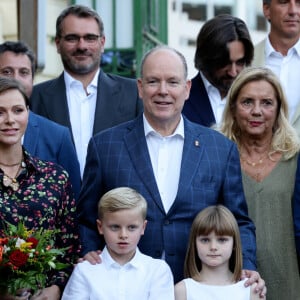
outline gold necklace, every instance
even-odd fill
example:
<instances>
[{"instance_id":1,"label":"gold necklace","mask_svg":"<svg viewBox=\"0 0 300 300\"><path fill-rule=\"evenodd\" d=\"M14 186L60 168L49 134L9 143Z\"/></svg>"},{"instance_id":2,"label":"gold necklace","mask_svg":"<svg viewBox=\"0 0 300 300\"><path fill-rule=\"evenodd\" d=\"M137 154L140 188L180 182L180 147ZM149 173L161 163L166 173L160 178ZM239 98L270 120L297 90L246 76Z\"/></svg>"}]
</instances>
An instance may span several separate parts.
<instances>
[{"instance_id":1,"label":"gold necklace","mask_svg":"<svg viewBox=\"0 0 300 300\"><path fill-rule=\"evenodd\" d=\"M244 163L245 167L244 165L243 169L247 174L253 178L258 182L260 182L262 178L263 174L264 171L266 166L265 161L265 157L268 157L266 153L263 153L259 158L257 161L250 161L244 154L240 149L240 155L241 163ZM251 169L247 171L247 168L248 170L250 165Z\"/></svg>"},{"instance_id":2,"label":"gold necklace","mask_svg":"<svg viewBox=\"0 0 300 300\"><path fill-rule=\"evenodd\" d=\"M249 166L256 167L258 165L259 165L263 164L264 160L262 156L257 162L254 162L248 160L248 159L243 157L242 155L241 158L241 159L246 162Z\"/></svg>"},{"instance_id":3,"label":"gold necklace","mask_svg":"<svg viewBox=\"0 0 300 300\"><path fill-rule=\"evenodd\" d=\"M9 176L8 174L4 173L3 178L3 185L6 187L11 187L13 191L17 191L19 188L19 184L16 178L18 175L20 171L24 166L25 168L25 164L22 160L19 164L18 170L17 171L14 177Z\"/></svg>"},{"instance_id":4,"label":"gold necklace","mask_svg":"<svg viewBox=\"0 0 300 300\"><path fill-rule=\"evenodd\" d=\"M246 157L245 156L243 152L241 150L240 152L240 157L242 161L246 162L249 166L254 167L259 166L257 165L262 165L264 163L264 159L268 157L269 156L269 152L262 153L264 154L255 162L251 161Z\"/></svg>"},{"instance_id":5,"label":"gold necklace","mask_svg":"<svg viewBox=\"0 0 300 300\"><path fill-rule=\"evenodd\" d=\"M251 166L245 159L241 160L241 163L244 163L245 165L246 166L241 168L249 175L249 176L253 178L258 182L259 182L262 180L265 169L267 165L264 160L260 163L257 163L257 165L261 166L258 168L259 167L251 168L249 171L249 168L245 168L248 166L253 167L253 163Z\"/></svg>"}]
</instances>

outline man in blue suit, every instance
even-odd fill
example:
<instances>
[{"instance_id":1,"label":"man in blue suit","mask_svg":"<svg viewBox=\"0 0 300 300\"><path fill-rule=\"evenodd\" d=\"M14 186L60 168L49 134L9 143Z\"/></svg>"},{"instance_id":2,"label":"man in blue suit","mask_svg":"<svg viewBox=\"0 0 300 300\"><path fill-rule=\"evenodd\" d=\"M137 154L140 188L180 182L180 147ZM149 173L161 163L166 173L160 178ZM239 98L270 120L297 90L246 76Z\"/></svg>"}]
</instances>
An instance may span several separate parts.
<instances>
[{"instance_id":1,"label":"man in blue suit","mask_svg":"<svg viewBox=\"0 0 300 300\"><path fill-rule=\"evenodd\" d=\"M239 18L229 15L219 15L205 22L198 35L197 40L197 46L195 56L195 68L200 71L192 80L192 85L189 99L185 103L183 109L183 114L191 121L209 127L221 121L223 111L225 106L227 93L233 81L244 67L250 65L253 58L254 49L249 32L245 23Z\"/></svg>"},{"instance_id":2,"label":"man in blue suit","mask_svg":"<svg viewBox=\"0 0 300 300\"><path fill-rule=\"evenodd\" d=\"M142 194L148 202L147 229L139 244L140 251L155 258L164 258L170 266L176 283L183 278L183 266L191 224L196 214L205 207L219 203L228 207L236 217L241 231L245 268L254 270L256 265L256 254L255 228L247 214L247 207L243 192L238 151L236 145L219 133L189 121L181 115L182 107L189 94L191 84L187 77L187 67L185 59L179 52L164 45L151 50L145 55L141 65L141 77L138 81L139 94L144 103L144 114L134 120L104 131L94 136L89 143L87 159L78 207L81 239L84 257L92 262L96 256L94 251L104 246L96 230L97 202L104 193L116 187L129 186ZM258 272L250 272L253 278L258 278ZM124 239L120 251L124 250Z\"/></svg>"},{"instance_id":3,"label":"man in blue suit","mask_svg":"<svg viewBox=\"0 0 300 300\"><path fill-rule=\"evenodd\" d=\"M38 157L44 160L55 162L62 166L69 174L75 196L78 199L81 183L79 165L69 129L36 114L30 111L28 124L23 141L23 145L30 154ZM33 52L28 46L21 42L8 41L0 45L0 76L12 77L20 81L26 90L26 94L30 97L32 90L35 67L35 60Z\"/></svg>"}]
</instances>

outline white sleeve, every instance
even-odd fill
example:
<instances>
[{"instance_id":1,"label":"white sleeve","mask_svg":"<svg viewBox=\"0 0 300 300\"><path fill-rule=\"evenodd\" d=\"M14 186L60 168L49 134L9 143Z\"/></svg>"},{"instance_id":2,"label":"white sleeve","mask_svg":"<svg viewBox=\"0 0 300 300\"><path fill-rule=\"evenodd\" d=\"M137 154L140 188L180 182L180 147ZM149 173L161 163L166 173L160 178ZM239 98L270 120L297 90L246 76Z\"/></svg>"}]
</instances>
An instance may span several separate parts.
<instances>
[{"instance_id":1,"label":"white sleeve","mask_svg":"<svg viewBox=\"0 0 300 300\"><path fill-rule=\"evenodd\" d=\"M150 294L148 300L173 300L175 299L174 290L174 281L172 273L170 268L165 261L161 260L160 260L153 274L153 278L151 280Z\"/></svg>"},{"instance_id":2,"label":"white sleeve","mask_svg":"<svg viewBox=\"0 0 300 300\"><path fill-rule=\"evenodd\" d=\"M89 290L89 285L83 272L81 266L77 264L74 269L72 273L64 290L61 300L89 300L90 298Z\"/></svg>"}]
</instances>

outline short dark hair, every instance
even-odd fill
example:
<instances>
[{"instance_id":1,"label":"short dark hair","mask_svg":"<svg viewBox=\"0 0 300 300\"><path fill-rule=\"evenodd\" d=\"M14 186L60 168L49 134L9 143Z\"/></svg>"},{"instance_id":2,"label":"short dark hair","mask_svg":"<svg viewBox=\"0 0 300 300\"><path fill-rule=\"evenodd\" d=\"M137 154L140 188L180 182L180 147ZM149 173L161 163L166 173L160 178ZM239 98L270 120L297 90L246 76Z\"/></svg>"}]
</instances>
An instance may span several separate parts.
<instances>
[{"instance_id":1,"label":"short dark hair","mask_svg":"<svg viewBox=\"0 0 300 300\"><path fill-rule=\"evenodd\" d=\"M34 53L32 49L25 43L21 41L7 41L1 44L0 45L0 55L8 51L12 52L16 54L22 54L26 55L29 59L31 63L32 78L34 76L36 68L36 61Z\"/></svg>"},{"instance_id":2,"label":"short dark hair","mask_svg":"<svg viewBox=\"0 0 300 300\"><path fill-rule=\"evenodd\" d=\"M219 69L229 63L229 56L228 43L234 41L239 41L243 43L245 51L245 55L244 58L246 67L250 65L253 59L254 51L254 47L247 27L244 21L236 17L226 14L221 14L209 20L204 24L199 33L197 39L197 46L194 60L195 64L195 68L202 71Z\"/></svg>"},{"instance_id":3,"label":"short dark hair","mask_svg":"<svg viewBox=\"0 0 300 300\"><path fill-rule=\"evenodd\" d=\"M7 77L0 77L0 94L6 91L11 90L18 90L22 95L24 99L25 103L25 104L28 108L29 104L29 99L27 95L26 94L25 88L23 87L22 83L17 80L13 78Z\"/></svg>"},{"instance_id":4,"label":"short dark hair","mask_svg":"<svg viewBox=\"0 0 300 300\"><path fill-rule=\"evenodd\" d=\"M271 2L271 0L262 0L263 4L270 4Z\"/></svg>"},{"instance_id":5,"label":"short dark hair","mask_svg":"<svg viewBox=\"0 0 300 300\"><path fill-rule=\"evenodd\" d=\"M56 38L60 38L61 37L62 29L62 23L65 18L69 15L73 15L79 18L94 18L97 23L99 27L99 30L100 36L104 36L104 25L102 20L98 13L94 10L93 9L83 5L71 5L63 10L56 20Z\"/></svg>"}]
</instances>

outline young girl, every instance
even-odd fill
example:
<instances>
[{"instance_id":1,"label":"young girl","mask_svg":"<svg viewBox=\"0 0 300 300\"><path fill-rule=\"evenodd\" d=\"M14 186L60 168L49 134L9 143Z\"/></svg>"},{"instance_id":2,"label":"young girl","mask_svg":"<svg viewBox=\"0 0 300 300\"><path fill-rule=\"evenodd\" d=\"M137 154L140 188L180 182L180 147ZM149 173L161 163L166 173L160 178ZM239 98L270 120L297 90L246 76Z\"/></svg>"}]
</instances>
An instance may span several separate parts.
<instances>
[{"instance_id":1,"label":"young girl","mask_svg":"<svg viewBox=\"0 0 300 300\"><path fill-rule=\"evenodd\" d=\"M261 299L254 291L256 284L246 288L244 285L244 280L240 281L242 268L242 249L239 230L236 220L232 213L225 207L221 205L208 207L200 212L193 221L189 241L185 262L184 271L185 279L176 284L175 289L175 300L194 300L198 299L213 300L256 300Z\"/></svg>"}]
</instances>

